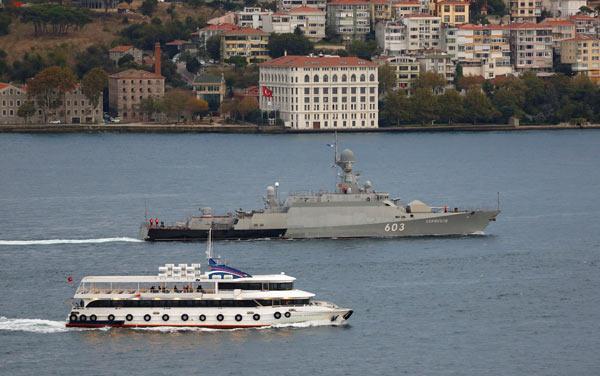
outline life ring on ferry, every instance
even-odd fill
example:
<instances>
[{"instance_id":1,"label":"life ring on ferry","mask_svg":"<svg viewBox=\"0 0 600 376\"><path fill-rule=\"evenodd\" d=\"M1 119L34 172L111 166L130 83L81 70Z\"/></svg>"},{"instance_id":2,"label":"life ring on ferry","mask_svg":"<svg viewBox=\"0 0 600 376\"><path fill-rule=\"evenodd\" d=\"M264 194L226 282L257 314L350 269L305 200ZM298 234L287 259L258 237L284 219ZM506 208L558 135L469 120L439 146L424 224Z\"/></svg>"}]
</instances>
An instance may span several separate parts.
<instances>
[{"instance_id":1,"label":"life ring on ferry","mask_svg":"<svg viewBox=\"0 0 600 376\"><path fill-rule=\"evenodd\" d=\"M240 320L241 322L243 318L241 314L237 314L236 316L235 314L235 320L239 322Z\"/></svg>"},{"instance_id":2,"label":"life ring on ferry","mask_svg":"<svg viewBox=\"0 0 600 376\"><path fill-rule=\"evenodd\" d=\"M93 322L97 321L97 316L94 314L93 313L90 317L90 321Z\"/></svg>"},{"instance_id":3,"label":"life ring on ferry","mask_svg":"<svg viewBox=\"0 0 600 376\"><path fill-rule=\"evenodd\" d=\"M369 198L368 196L366 199L367 202L370 202L371 200L370 196Z\"/></svg>"},{"instance_id":4,"label":"life ring on ferry","mask_svg":"<svg viewBox=\"0 0 600 376\"><path fill-rule=\"evenodd\" d=\"M79 316L79 320L82 322L85 322L87 319L86 315L83 314Z\"/></svg>"},{"instance_id":5,"label":"life ring on ferry","mask_svg":"<svg viewBox=\"0 0 600 376\"><path fill-rule=\"evenodd\" d=\"M188 321L189 317L187 314L183 314L182 316L181 314L181 320L184 321Z\"/></svg>"},{"instance_id":6,"label":"life ring on ferry","mask_svg":"<svg viewBox=\"0 0 600 376\"><path fill-rule=\"evenodd\" d=\"M289 312L285 312L284 315L287 319L288 318L291 317L291 313L288 311Z\"/></svg>"},{"instance_id":7,"label":"life ring on ferry","mask_svg":"<svg viewBox=\"0 0 600 376\"><path fill-rule=\"evenodd\" d=\"M217 320L219 321L223 321L224 317L222 314L218 314L216 317Z\"/></svg>"},{"instance_id":8,"label":"life ring on ferry","mask_svg":"<svg viewBox=\"0 0 600 376\"><path fill-rule=\"evenodd\" d=\"M133 315L129 314L127 314L126 317L125 317L127 321L132 321L133 319Z\"/></svg>"},{"instance_id":9,"label":"life ring on ferry","mask_svg":"<svg viewBox=\"0 0 600 376\"><path fill-rule=\"evenodd\" d=\"M280 319L281 317L281 313L279 312L275 312L274 314L274 318L276 319Z\"/></svg>"},{"instance_id":10,"label":"life ring on ferry","mask_svg":"<svg viewBox=\"0 0 600 376\"><path fill-rule=\"evenodd\" d=\"M151 320L151 316L149 314L145 314L147 315L144 315L144 320L147 321L147 322Z\"/></svg>"},{"instance_id":11,"label":"life ring on ferry","mask_svg":"<svg viewBox=\"0 0 600 376\"><path fill-rule=\"evenodd\" d=\"M168 314L163 314L162 316L162 320L165 321L169 321L169 317L170 318Z\"/></svg>"},{"instance_id":12,"label":"life ring on ferry","mask_svg":"<svg viewBox=\"0 0 600 376\"><path fill-rule=\"evenodd\" d=\"M260 320L260 316L259 314L255 314L254 313L253 318L255 321L259 321Z\"/></svg>"},{"instance_id":13,"label":"life ring on ferry","mask_svg":"<svg viewBox=\"0 0 600 376\"><path fill-rule=\"evenodd\" d=\"M199 317L200 322L201 321L205 321L206 320L206 316L203 314L202 313Z\"/></svg>"},{"instance_id":14,"label":"life ring on ferry","mask_svg":"<svg viewBox=\"0 0 600 376\"><path fill-rule=\"evenodd\" d=\"M69 320L72 322L77 321L77 317L78 318L76 314L72 314L69 316Z\"/></svg>"},{"instance_id":15,"label":"life ring on ferry","mask_svg":"<svg viewBox=\"0 0 600 376\"><path fill-rule=\"evenodd\" d=\"M109 322L113 322L115 320L115 316L113 314L109 314L107 318Z\"/></svg>"}]
</instances>

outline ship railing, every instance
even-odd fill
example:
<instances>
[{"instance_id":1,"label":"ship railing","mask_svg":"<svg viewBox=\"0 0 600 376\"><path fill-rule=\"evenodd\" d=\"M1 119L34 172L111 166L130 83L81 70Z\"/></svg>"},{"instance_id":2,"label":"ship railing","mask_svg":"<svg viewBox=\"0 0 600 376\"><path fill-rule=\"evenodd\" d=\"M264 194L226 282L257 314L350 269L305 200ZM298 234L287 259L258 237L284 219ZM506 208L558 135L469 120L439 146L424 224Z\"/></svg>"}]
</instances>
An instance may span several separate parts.
<instances>
[{"instance_id":1,"label":"ship railing","mask_svg":"<svg viewBox=\"0 0 600 376\"><path fill-rule=\"evenodd\" d=\"M311 305L322 307L332 308L334 309L339 308L338 306L332 303L324 301L317 301L313 300L310 304Z\"/></svg>"},{"instance_id":2,"label":"ship railing","mask_svg":"<svg viewBox=\"0 0 600 376\"><path fill-rule=\"evenodd\" d=\"M173 289L128 289L113 289L91 288L79 288L76 292L76 294L104 294L109 295L113 294L117 295L154 294L199 294L203 293L208 294L215 294L215 289L202 288L199 292L197 289L177 289L176 291Z\"/></svg>"}]
</instances>

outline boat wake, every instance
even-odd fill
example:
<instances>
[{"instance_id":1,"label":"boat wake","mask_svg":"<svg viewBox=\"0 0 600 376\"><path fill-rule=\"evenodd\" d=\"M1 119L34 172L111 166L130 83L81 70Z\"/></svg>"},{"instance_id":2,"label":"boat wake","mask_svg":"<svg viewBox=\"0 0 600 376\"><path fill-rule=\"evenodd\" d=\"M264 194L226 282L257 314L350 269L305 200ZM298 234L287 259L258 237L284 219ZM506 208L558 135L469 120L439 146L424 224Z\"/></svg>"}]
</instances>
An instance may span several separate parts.
<instances>
[{"instance_id":1,"label":"boat wake","mask_svg":"<svg viewBox=\"0 0 600 376\"><path fill-rule=\"evenodd\" d=\"M0 245L45 245L68 244L96 244L100 243L121 242L143 242L142 240L133 238L125 237L113 237L111 238L81 239L56 239L34 240L0 240Z\"/></svg>"},{"instance_id":2,"label":"boat wake","mask_svg":"<svg viewBox=\"0 0 600 376\"><path fill-rule=\"evenodd\" d=\"M0 315L0 331L9 331L45 334L70 332L75 331L89 331L96 330L105 331L111 329L107 327L99 328L67 328L64 321L56 321L37 319L23 319L7 318ZM287 324L282 324L270 327L248 328L226 329L197 328L195 327L163 327L141 328L129 328L125 329L119 328L115 328L115 330L129 330L155 332L169 333L182 332L226 332L248 330L268 330L289 328L296 329L323 326L343 326L347 323L332 323L327 320L322 321L312 321L303 323Z\"/></svg>"},{"instance_id":3,"label":"boat wake","mask_svg":"<svg viewBox=\"0 0 600 376\"><path fill-rule=\"evenodd\" d=\"M65 327L65 323L60 321L54 321L38 319L10 319L0 315L0 331L19 331L35 333L60 333L69 331L69 329Z\"/></svg>"}]
</instances>

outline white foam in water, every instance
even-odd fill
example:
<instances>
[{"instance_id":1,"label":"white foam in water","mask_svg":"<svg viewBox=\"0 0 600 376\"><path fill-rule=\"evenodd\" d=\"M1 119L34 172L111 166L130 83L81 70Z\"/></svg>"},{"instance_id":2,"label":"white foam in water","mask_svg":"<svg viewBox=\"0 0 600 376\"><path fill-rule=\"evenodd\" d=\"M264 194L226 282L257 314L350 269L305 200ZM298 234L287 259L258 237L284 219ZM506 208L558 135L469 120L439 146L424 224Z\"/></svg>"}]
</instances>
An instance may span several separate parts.
<instances>
[{"instance_id":1,"label":"white foam in water","mask_svg":"<svg viewBox=\"0 0 600 376\"><path fill-rule=\"evenodd\" d=\"M1 316L0 319L0 331L4 330L9 331L22 331L36 333L59 333L69 331L65 326L65 322L36 319L11 319Z\"/></svg>"},{"instance_id":2,"label":"white foam in water","mask_svg":"<svg viewBox=\"0 0 600 376\"><path fill-rule=\"evenodd\" d=\"M125 237L114 237L112 238L82 239L57 239L35 240L0 240L0 245L43 245L66 244L93 244L98 243L121 242L142 242L142 240L133 238Z\"/></svg>"},{"instance_id":3,"label":"white foam in water","mask_svg":"<svg viewBox=\"0 0 600 376\"><path fill-rule=\"evenodd\" d=\"M323 326L343 326L347 324L346 322L340 323L333 323L327 319L323 321L312 321L300 323L281 324L270 326L244 328L222 329L211 328L191 327L149 327L129 328L138 331L162 332L164 333L183 332L225 332L251 330L271 330L276 329L291 328L295 329L300 328L305 328Z\"/></svg>"}]
</instances>

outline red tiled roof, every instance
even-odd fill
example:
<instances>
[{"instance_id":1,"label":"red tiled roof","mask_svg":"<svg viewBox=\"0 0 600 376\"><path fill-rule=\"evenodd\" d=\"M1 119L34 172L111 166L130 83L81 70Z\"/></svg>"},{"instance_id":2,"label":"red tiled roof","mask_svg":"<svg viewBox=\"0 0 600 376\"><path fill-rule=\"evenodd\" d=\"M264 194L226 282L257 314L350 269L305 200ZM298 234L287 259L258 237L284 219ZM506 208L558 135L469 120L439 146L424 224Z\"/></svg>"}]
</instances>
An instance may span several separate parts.
<instances>
[{"instance_id":1,"label":"red tiled roof","mask_svg":"<svg viewBox=\"0 0 600 376\"><path fill-rule=\"evenodd\" d=\"M548 24L554 26L574 26L574 23L571 21L563 19L552 18L548 18L539 23L544 24Z\"/></svg>"},{"instance_id":2,"label":"red tiled roof","mask_svg":"<svg viewBox=\"0 0 600 376\"><path fill-rule=\"evenodd\" d=\"M224 35L248 35L252 34L257 35L268 35L268 33L263 31L263 30L251 28L239 28L227 31L226 32L225 30Z\"/></svg>"},{"instance_id":3,"label":"red tiled roof","mask_svg":"<svg viewBox=\"0 0 600 376\"><path fill-rule=\"evenodd\" d=\"M563 42L572 41L585 41L600 40L600 39L589 35L584 35L578 34L573 38L562 40Z\"/></svg>"},{"instance_id":4,"label":"red tiled roof","mask_svg":"<svg viewBox=\"0 0 600 376\"><path fill-rule=\"evenodd\" d=\"M326 4L331 5L368 5L370 1L366 0L331 0Z\"/></svg>"},{"instance_id":5,"label":"red tiled roof","mask_svg":"<svg viewBox=\"0 0 600 376\"><path fill-rule=\"evenodd\" d=\"M553 27L550 25L546 25L539 23L513 23L510 25L510 29L550 29Z\"/></svg>"},{"instance_id":6,"label":"red tiled roof","mask_svg":"<svg viewBox=\"0 0 600 376\"><path fill-rule=\"evenodd\" d=\"M179 40L174 40L169 42L165 44L169 46L180 46L186 44L184 43L188 43L187 41Z\"/></svg>"},{"instance_id":7,"label":"red tiled roof","mask_svg":"<svg viewBox=\"0 0 600 376\"><path fill-rule=\"evenodd\" d=\"M289 55L287 56L283 56L260 64L261 67L338 67L359 66L376 67L375 63L355 57L323 56L305 56Z\"/></svg>"},{"instance_id":8,"label":"red tiled roof","mask_svg":"<svg viewBox=\"0 0 600 376\"><path fill-rule=\"evenodd\" d=\"M304 6L299 6L301 7L294 8L289 11L289 13L323 13L323 11L317 8Z\"/></svg>"},{"instance_id":9,"label":"red tiled roof","mask_svg":"<svg viewBox=\"0 0 600 376\"><path fill-rule=\"evenodd\" d=\"M135 47L132 45L119 45L110 49L110 52L126 52Z\"/></svg>"},{"instance_id":10,"label":"red tiled roof","mask_svg":"<svg viewBox=\"0 0 600 376\"><path fill-rule=\"evenodd\" d=\"M578 14L576 15L572 15L571 14L570 19L583 20L593 20L596 18L591 16L582 14Z\"/></svg>"},{"instance_id":11,"label":"red tiled roof","mask_svg":"<svg viewBox=\"0 0 600 376\"><path fill-rule=\"evenodd\" d=\"M112 78L116 78L118 79L122 78L143 79L164 79L163 75L157 75L156 73L143 70L129 69L124 71L113 74L108 77Z\"/></svg>"},{"instance_id":12,"label":"red tiled roof","mask_svg":"<svg viewBox=\"0 0 600 376\"><path fill-rule=\"evenodd\" d=\"M464 24L458 26L458 29L465 30L499 30L510 29L509 25L490 25L492 24L484 25Z\"/></svg>"},{"instance_id":13,"label":"red tiled roof","mask_svg":"<svg viewBox=\"0 0 600 376\"><path fill-rule=\"evenodd\" d=\"M229 31L238 29L240 28L236 25L227 23L223 23L225 24L209 25L201 29L203 31Z\"/></svg>"},{"instance_id":14,"label":"red tiled roof","mask_svg":"<svg viewBox=\"0 0 600 376\"><path fill-rule=\"evenodd\" d=\"M419 6L421 5L419 1L415 1L409 0L408 1L404 1L394 2L393 6L396 7L404 6L408 5L415 6Z\"/></svg>"},{"instance_id":15,"label":"red tiled roof","mask_svg":"<svg viewBox=\"0 0 600 376\"><path fill-rule=\"evenodd\" d=\"M435 18L439 18L438 16L434 16L427 13L415 13L411 14L408 14L403 17L406 18L420 18L418 17L424 18L428 18L432 17Z\"/></svg>"}]
</instances>

